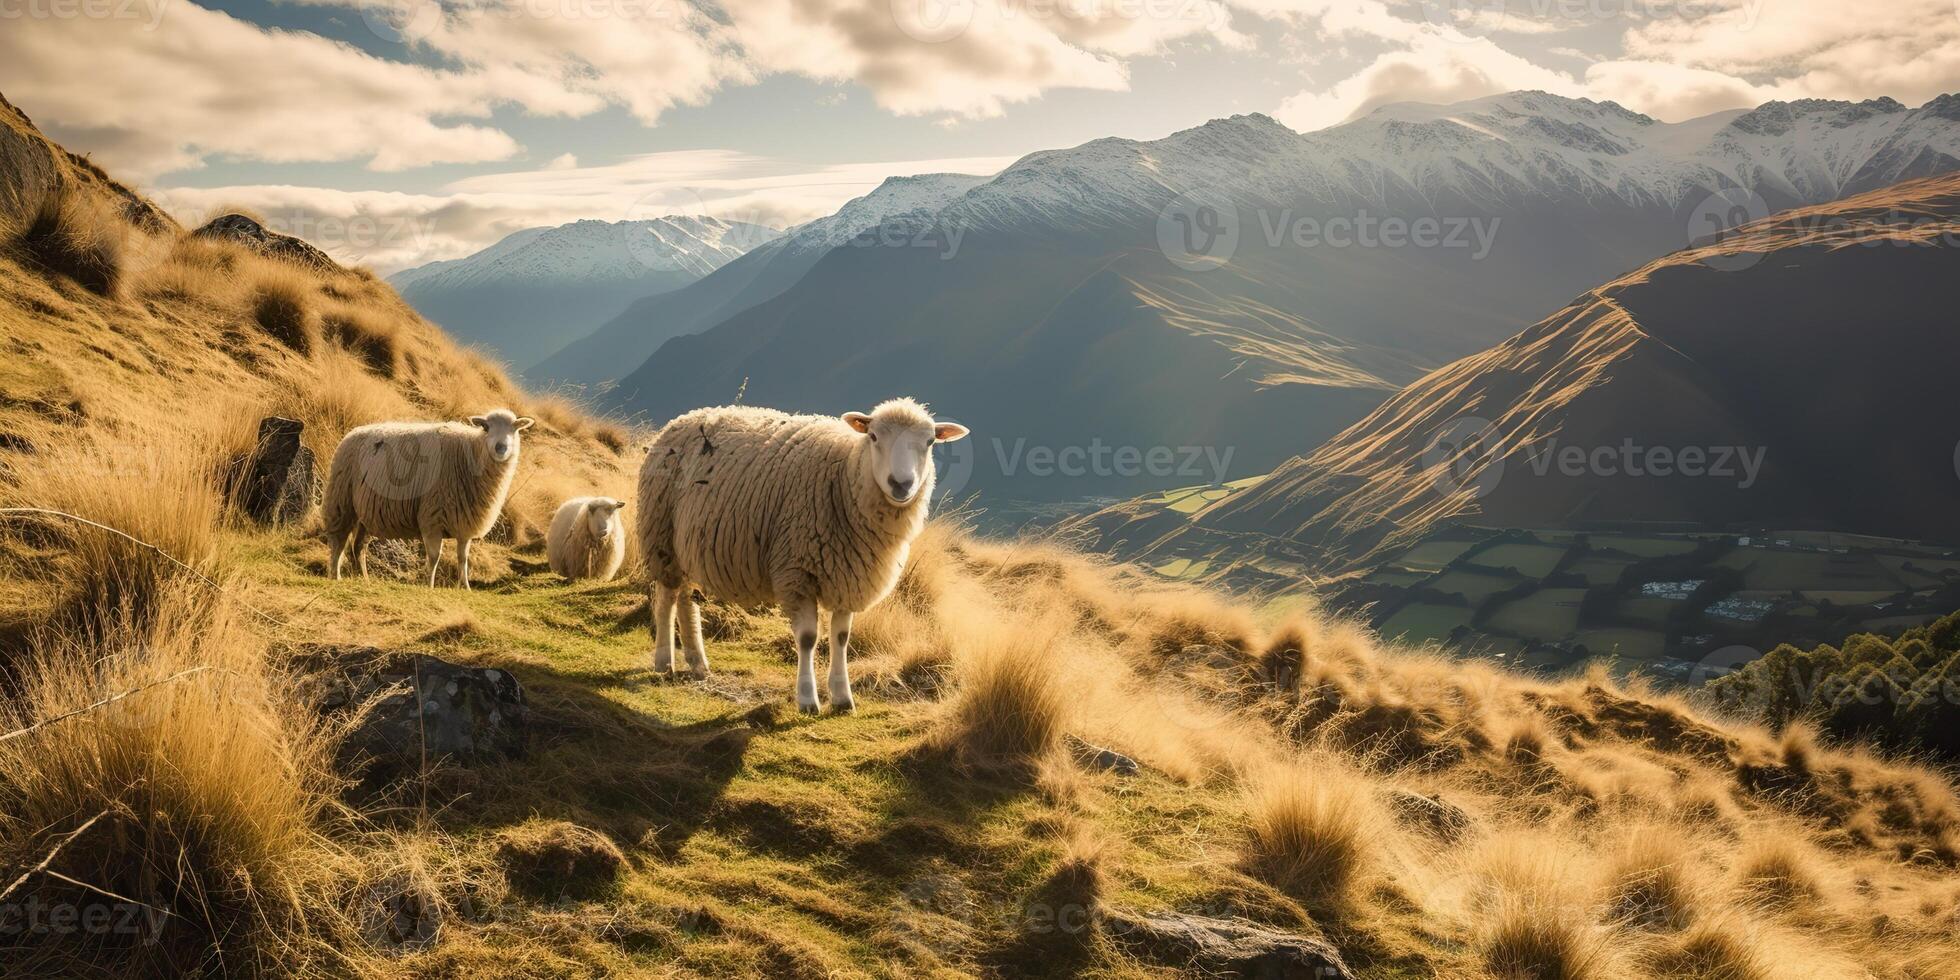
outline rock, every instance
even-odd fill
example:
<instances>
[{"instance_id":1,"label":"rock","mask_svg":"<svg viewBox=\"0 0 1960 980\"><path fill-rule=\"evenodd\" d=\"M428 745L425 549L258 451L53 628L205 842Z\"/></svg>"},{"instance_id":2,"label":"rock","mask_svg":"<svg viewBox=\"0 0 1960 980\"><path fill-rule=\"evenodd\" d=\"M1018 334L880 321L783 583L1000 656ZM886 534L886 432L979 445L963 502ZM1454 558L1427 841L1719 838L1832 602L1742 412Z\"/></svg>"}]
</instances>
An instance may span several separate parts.
<instances>
[{"instance_id":1,"label":"rock","mask_svg":"<svg viewBox=\"0 0 1960 980\"><path fill-rule=\"evenodd\" d=\"M1460 807L1440 799L1404 790L1394 789L1387 792L1387 800L1391 810L1399 821L1446 843L1458 841L1471 827L1475 819Z\"/></svg>"},{"instance_id":2,"label":"rock","mask_svg":"<svg viewBox=\"0 0 1960 980\"><path fill-rule=\"evenodd\" d=\"M1070 734L1067 740L1075 756L1081 764L1090 768L1113 772L1122 776L1136 776L1140 770L1140 765L1133 759L1113 750L1095 745Z\"/></svg>"},{"instance_id":3,"label":"rock","mask_svg":"<svg viewBox=\"0 0 1960 980\"><path fill-rule=\"evenodd\" d=\"M240 243L262 255L289 261L325 272L338 272L342 269L324 252L301 239L271 231L254 219L245 215L233 213L217 217L193 233L198 236L228 239Z\"/></svg>"},{"instance_id":4,"label":"rock","mask_svg":"<svg viewBox=\"0 0 1960 980\"><path fill-rule=\"evenodd\" d=\"M1105 931L1118 942L1194 974L1211 977L1231 977L1246 980L1338 980L1352 976L1335 947L1321 939L1281 932L1241 920L1176 913L1153 915L1134 914L1103 907L1100 918Z\"/></svg>"},{"instance_id":5,"label":"rock","mask_svg":"<svg viewBox=\"0 0 1960 980\"><path fill-rule=\"evenodd\" d=\"M0 217L15 225L24 225L33 220L45 201L58 192L61 176L60 167L50 144L41 138L25 115L0 97Z\"/></svg>"},{"instance_id":6,"label":"rock","mask_svg":"<svg viewBox=\"0 0 1960 980\"><path fill-rule=\"evenodd\" d=\"M316 706L324 715L367 709L340 747L341 771L360 778L363 788L373 790L423 772L425 753L427 766L479 766L523 755L527 744L529 713L522 687L511 673L499 669L462 666L424 655L394 656L375 650L337 651L334 658L342 663L366 661L380 666L315 675Z\"/></svg>"},{"instance_id":7,"label":"rock","mask_svg":"<svg viewBox=\"0 0 1960 980\"><path fill-rule=\"evenodd\" d=\"M255 452L245 461L238 491L239 503L249 516L260 523L278 525L292 523L302 519L312 505L315 486L314 454L300 442L303 422L274 416L261 420Z\"/></svg>"}]
</instances>

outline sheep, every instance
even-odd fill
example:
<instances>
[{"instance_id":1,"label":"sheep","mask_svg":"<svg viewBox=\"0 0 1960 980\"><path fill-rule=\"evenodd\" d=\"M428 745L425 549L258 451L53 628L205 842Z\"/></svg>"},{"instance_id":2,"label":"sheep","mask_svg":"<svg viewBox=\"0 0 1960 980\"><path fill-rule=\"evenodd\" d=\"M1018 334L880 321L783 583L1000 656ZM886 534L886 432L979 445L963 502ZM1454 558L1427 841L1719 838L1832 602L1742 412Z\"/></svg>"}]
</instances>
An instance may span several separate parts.
<instances>
[{"instance_id":1,"label":"sheep","mask_svg":"<svg viewBox=\"0 0 1960 980\"><path fill-rule=\"evenodd\" d=\"M366 578L365 549L367 539L421 540L425 548L427 582L433 588L445 538L457 539L459 587L469 589L469 554L472 541L485 535L500 515L516 472L522 432L533 426L535 420L501 409L469 418L469 423L385 422L354 428L343 438L332 458L323 507L325 534L331 551L327 571L329 579L340 579L343 551L351 532L354 562Z\"/></svg>"},{"instance_id":2,"label":"sheep","mask_svg":"<svg viewBox=\"0 0 1960 980\"><path fill-rule=\"evenodd\" d=\"M555 513L547 533L547 559L552 570L568 579L589 578L607 582L615 575L623 562L626 551L626 538L618 514L625 501L607 497L579 497L566 501Z\"/></svg>"},{"instance_id":3,"label":"sheep","mask_svg":"<svg viewBox=\"0 0 1960 980\"><path fill-rule=\"evenodd\" d=\"M852 618L881 600L898 581L912 540L923 528L935 477L931 447L966 436L966 427L934 420L920 403L905 397L880 403L871 413L849 412L840 417L797 415L756 407L735 406L699 409L670 421L656 436L639 475L637 529L649 575L654 673L671 675L677 611L687 663L694 678L705 678L709 670L693 586L741 605L777 602L788 615L798 653L797 704L805 714L819 711L813 666L820 606L831 613L829 692L832 711L854 710L847 661Z\"/></svg>"}]
</instances>

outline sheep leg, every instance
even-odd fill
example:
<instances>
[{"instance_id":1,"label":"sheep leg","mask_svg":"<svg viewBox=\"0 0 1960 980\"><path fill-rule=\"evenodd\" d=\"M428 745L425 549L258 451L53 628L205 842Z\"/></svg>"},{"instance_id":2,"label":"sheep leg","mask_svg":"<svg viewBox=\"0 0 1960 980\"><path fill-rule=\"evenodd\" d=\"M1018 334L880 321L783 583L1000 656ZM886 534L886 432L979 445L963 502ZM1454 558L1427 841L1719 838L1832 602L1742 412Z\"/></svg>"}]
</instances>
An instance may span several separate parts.
<instances>
[{"instance_id":1,"label":"sheep leg","mask_svg":"<svg viewBox=\"0 0 1960 980\"><path fill-rule=\"evenodd\" d=\"M339 580L341 576L342 557L347 541L347 536L343 534L329 536L330 555L326 570L327 577L331 580Z\"/></svg>"},{"instance_id":2,"label":"sheep leg","mask_svg":"<svg viewBox=\"0 0 1960 980\"><path fill-rule=\"evenodd\" d=\"M705 680L709 674L709 666L705 650L699 604L694 601L693 590L684 585L678 591L678 622L680 639L691 674L697 680Z\"/></svg>"},{"instance_id":3,"label":"sheep leg","mask_svg":"<svg viewBox=\"0 0 1960 980\"><path fill-rule=\"evenodd\" d=\"M798 669L796 697L800 712L807 714L817 714L820 710L814 674L814 656L818 635L818 611L815 603L807 600L799 600L789 604L791 626L798 654Z\"/></svg>"},{"instance_id":4,"label":"sheep leg","mask_svg":"<svg viewBox=\"0 0 1960 980\"><path fill-rule=\"evenodd\" d=\"M472 540L467 538L457 538L458 554L459 576L458 582L459 587L465 590L471 590L469 575L469 557Z\"/></svg>"},{"instance_id":5,"label":"sheep leg","mask_svg":"<svg viewBox=\"0 0 1960 980\"><path fill-rule=\"evenodd\" d=\"M650 628L654 645L653 656L653 670L656 675L665 676L673 674L674 633L676 604L678 596L678 589L655 583L652 588L650 596Z\"/></svg>"},{"instance_id":6,"label":"sheep leg","mask_svg":"<svg viewBox=\"0 0 1960 980\"><path fill-rule=\"evenodd\" d=\"M441 557L445 539L438 533L425 533L423 537L423 543L425 551L425 576L429 587L433 588L436 583L437 570Z\"/></svg>"},{"instance_id":7,"label":"sheep leg","mask_svg":"<svg viewBox=\"0 0 1960 980\"><path fill-rule=\"evenodd\" d=\"M854 712L854 701L851 689L848 664L849 641L854 617L854 612L833 610L831 614L831 642L828 685L832 712Z\"/></svg>"},{"instance_id":8,"label":"sheep leg","mask_svg":"<svg viewBox=\"0 0 1960 980\"><path fill-rule=\"evenodd\" d=\"M368 572L366 564L366 548L369 536L366 531L364 526L357 526L354 532L351 550L353 561L362 579L368 579Z\"/></svg>"}]
</instances>

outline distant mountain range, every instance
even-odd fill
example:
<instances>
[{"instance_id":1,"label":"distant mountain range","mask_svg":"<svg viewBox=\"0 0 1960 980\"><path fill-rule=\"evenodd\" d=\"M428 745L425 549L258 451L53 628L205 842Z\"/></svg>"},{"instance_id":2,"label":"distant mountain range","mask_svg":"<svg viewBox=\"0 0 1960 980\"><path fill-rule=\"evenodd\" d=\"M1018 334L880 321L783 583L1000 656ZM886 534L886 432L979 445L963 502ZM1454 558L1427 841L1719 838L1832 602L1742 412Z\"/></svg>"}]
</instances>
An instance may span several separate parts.
<instances>
[{"instance_id":1,"label":"distant mountain range","mask_svg":"<svg viewBox=\"0 0 1960 980\"><path fill-rule=\"evenodd\" d=\"M586 220L561 226L522 230L471 256L427 264L389 276L389 281L421 313L464 342L487 349L519 369L608 322L635 301L695 282L746 252L781 235L777 228L710 217L674 215L652 220L609 222Z\"/></svg>"},{"instance_id":2,"label":"distant mountain range","mask_svg":"<svg viewBox=\"0 0 1960 980\"><path fill-rule=\"evenodd\" d=\"M1562 310L1501 343L1422 377L1357 424L1251 486L1184 514L1149 500L1133 500L1076 521L1067 531L1127 559L1188 555L1274 538L1336 572L1416 541L1445 520L1464 519L1500 527L1582 527L1603 523L1678 522L1700 527L1808 528L1960 543L1960 420L1949 393L1960 340L1952 325L1960 302L1960 174L1948 174L1777 215L1706 245L1676 252L1582 295Z\"/></svg>"},{"instance_id":3,"label":"distant mountain range","mask_svg":"<svg viewBox=\"0 0 1960 980\"><path fill-rule=\"evenodd\" d=\"M798 282L825 253L906 214L931 214L988 178L948 173L889 178L872 192L847 203L835 214L797 227L751 251L691 288L646 298L583 337L573 340L524 372L533 383L601 388L645 362L667 339L701 331L780 294Z\"/></svg>"},{"instance_id":4,"label":"distant mountain range","mask_svg":"<svg viewBox=\"0 0 1960 980\"><path fill-rule=\"evenodd\" d=\"M635 363L602 398L607 407L659 421L701 404L726 402L746 379L749 402L828 412L911 392L975 429L969 485L1036 500L1109 495L1265 472L1325 441L1434 368L1491 346L1582 292L1726 225L1960 168L1960 98L1945 96L1914 110L1892 101L1777 103L1670 124L1607 104L1524 91L1450 106L1396 105L1332 129L1302 135L1260 115L1226 118L1152 142L1109 139L1028 156L993 178L946 177L879 188L811 236L794 234L681 289L643 302L527 375L597 383ZM1230 449L1229 472L1135 462L1158 447ZM1130 464L1034 466L1050 453L1086 460L1097 448L1134 450Z\"/></svg>"}]
</instances>

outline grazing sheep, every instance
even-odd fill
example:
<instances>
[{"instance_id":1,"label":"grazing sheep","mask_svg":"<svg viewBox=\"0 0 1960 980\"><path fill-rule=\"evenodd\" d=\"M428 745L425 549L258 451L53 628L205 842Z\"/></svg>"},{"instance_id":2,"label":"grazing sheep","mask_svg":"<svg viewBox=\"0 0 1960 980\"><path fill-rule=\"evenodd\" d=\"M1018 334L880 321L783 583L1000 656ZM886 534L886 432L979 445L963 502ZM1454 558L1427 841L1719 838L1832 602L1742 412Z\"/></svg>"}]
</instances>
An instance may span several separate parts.
<instances>
[{"instance_id":1,"label":"grazing sheep","mask_svg":"<svg viewBox=\"0 0 1960 980\"><path fill-rule=\"evenodd\" d=\"M743 406L700 409L670 421L656 437L640 473L637 525L649 573L655 673L672 673L677 604L687 662L695 678L709 673L693 585L737 604L778 602L788 614L798 651L797 703L806 714L819 710L813 669L820 606L831 611L830 697L833 710L853 709L847 662L852 617L883 599L900 577L911 541L923 528L935 476L931 447L967 435L962 425L935 422L922 405L910 399L894 399L866 414L852 411L839 418L801 415Z\"/></svg>"},{"instance_id":2,"label":"grazing sheep","mask_svg":"<svg viewBox=\"0 0 1960 980\"><path fill-rule=\"evenodd\" d=\"M331 551L328 577L340 579L342 553L351 532L354 561L365 578L365 545L369 538L423 541L429 585L433 587L445 537L457 539L459 586L469 589L469 552L472 542L486 534L500 515L517 467L521 435L534 421L500 408L462 423L385 422L359 427L348 433L333 454L322 514Z\"/></svg>"},{"instance_id":3,"label":"grazing sheep","mask_svg":"<svg viewBox=\"0 0 1960 980\"><path fill-rule=\"evenodd\" d=\"M547 536L547 557L552 570L568 579L594 579L607 582L615 575L623 562L626 551L626 538L617 512L625 503L615 498L601 497L580 497L566 501L556 512L550 524Z\"/></svg>"}]
</instances>

